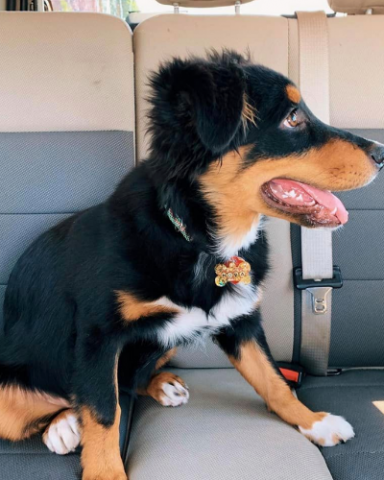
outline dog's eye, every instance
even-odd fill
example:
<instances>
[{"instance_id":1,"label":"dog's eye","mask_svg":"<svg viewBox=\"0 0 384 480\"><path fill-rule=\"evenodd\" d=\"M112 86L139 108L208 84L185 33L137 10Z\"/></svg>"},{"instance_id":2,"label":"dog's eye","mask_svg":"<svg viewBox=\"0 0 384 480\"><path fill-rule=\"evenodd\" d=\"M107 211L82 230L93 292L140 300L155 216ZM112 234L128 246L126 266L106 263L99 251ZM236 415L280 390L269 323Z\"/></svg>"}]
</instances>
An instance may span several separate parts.
<instances>
[{"instance_id":1,"label":"dog's eye","mask_svg":"<svg viewBox=\"0 0 384 480\"><path fill-rule=\"evenodd\" d=\"M297 127L300 123L297 109L296 109L292 111L285 120L284 122L284 126L288 128L293 128Z\"/></svg>"}]
</instances>

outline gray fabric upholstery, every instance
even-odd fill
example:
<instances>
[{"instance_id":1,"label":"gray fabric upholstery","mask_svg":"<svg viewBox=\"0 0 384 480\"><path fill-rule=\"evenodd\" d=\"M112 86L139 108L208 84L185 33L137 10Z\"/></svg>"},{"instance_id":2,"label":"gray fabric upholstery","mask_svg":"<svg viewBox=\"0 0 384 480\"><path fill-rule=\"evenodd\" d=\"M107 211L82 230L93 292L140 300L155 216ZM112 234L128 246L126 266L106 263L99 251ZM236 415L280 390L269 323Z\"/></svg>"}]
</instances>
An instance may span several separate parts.
<instances>
[{"instance_id":1,"label":"gray fabric upholstery","mask_svg":"<svg viewBox=\"0 0 384 480\"><path fill-rule=\"evenodd\" d=\"M4 215L0 214L0 284L6 284L14 265L20 256L26 249L39 235L71 215L69 214L10 214Z\"/></svg>"},{"instance_id":2,"label":"gray fabric upholstery","mask_svg":"<svg viewBox=\"0 0 384 480\"><path fill-rule=\"evenodd\" d=\"M3 322L3 306L4 298L6 287L6 285L2 284L0 284L0 334L1 334Z\"/></svg>"},{"instance_id":3,"label":"gray fabric upholstery","mask_svg":"<svg viewBox=\"0 0 384 480\"><path fill-rule=\"evenodd\" d=\"M134 162L133 132L109 132L0 133L0 333L3 319L3 299L9 275L17 259L34 239L39 235L74 212L84 209L105 200ZM0 480L80 480L81 470L78 452L64 457L50 453L39 436L25 442L11 443L0 439ZM125 453L131 416L131 401L129 396L122 394L121 449Z\"/></svg>"},{"instance_id":4,"label":"gray fabric upholstery","mask_svg":"<svg viewBox=\"0 0 384 480\"><path fill-rule=\"evenodd\" d=\"M130 480L293 480L332 480L322 457L316 447L294 429L283 422L275 415L268 412L263 402L235 370L225 369L212 369L190 370L175 370L188 384L191 396L188 405L176 408L164 408L150 398L142 398L137 402L134 413L128 459L128 471Z\"/></svg>"},{"instance_id":5,"label":"gray fabric upholstery","mask_svg":"<svg viewBox=\"0 0 384 480\"><path fill-rule=\"evenodd\" d=\"M384 463L384 371L376 371L360 370L358 371L349 371L334 377L307 377L303 385L298 391L298 397L309 407L318 411L328 411L345 417L355 428L356 437L345 444L330 448L322 448L321 451L328 465L334 480L379 480L383 479ZM381 402L375 406L374 402Z\"/></svg>"},{"instance_id":6,"label":"gray fabric upholstery","mask_svg":"<svg viewBox=\"0 0 384 480\"><path fill-rule=\"evenodd\" d=\"M9 275L16 261L30 243L42 233L62 220L72 213L89 207L105 200L134 162L133 132L102 132L53 132L31 133L0 133L0 306L0 326L3 318L2 298Z\"/></svg>"},{"instance_id":7,"label":"gray fabric upholstery","mask_svg":"<svg viewBox=\"0 0 384 480\"><path fill-rule=\"evenodd\" d=\"M81 476L81 469L78 455L74 454L70 454L63 457L47 451L38 455L29 453L17 454L4 454L0 453L1 476L1 480L80 480Z\"/></svg>"},{"instance_id":8,"label":"gray fabric upholstery","mask_svg":"<svg viewBox=\"0 0 384 480\"><path fill-rule=\"evenodd\" d=\"M384 366L384 330L383 326L384 306L384 297L382 293L384 288L384 257L383 253L384 237L384 177L380 175L369 187L360 190L338 194L350 213L350 219L347 225L340 231L334 234L334 263L340 265L344 280L344 287L340 290L334 292L332 319L331 342L329 365L333 367L356 366ZM356 134L379 141L384 143L384 130L351 130Z\"/></svg>"},{"instance_id":9,"label":"gray fabric upholstery","mask_svg":"<svg viewBox=\"0 0 384 480\"><path fill-rule=\"evenodd\" d=\"M103 201L112 191L129 167L133 167L133 133L129 132L107 131L103 132L51 132L29 133L0 133L0 214L25 213L64 213L78 211Z\"/></svg>"}]
</instances>

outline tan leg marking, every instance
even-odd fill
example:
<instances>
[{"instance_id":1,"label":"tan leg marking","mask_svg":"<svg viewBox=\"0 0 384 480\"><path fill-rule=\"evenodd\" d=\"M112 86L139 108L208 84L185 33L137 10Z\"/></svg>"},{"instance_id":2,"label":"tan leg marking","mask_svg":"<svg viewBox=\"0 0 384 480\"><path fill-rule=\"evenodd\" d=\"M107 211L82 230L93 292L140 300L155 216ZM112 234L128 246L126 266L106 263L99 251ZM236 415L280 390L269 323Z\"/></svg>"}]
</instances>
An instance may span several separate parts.
<instances>
[{"instance_id":1,"label":"tan leg marking","mask_svg":"<svg viewBox=\"0 0 384 480\"><path fill-rule=\"evenodd\" d=\"M299 91L296 86L289 84L291 85L287 85L286 90L287 96L289 100L295 103L300 103L301 99L301 95Z\"/></svg>"},{"instance_id":2,"label":"tan leg marking","mask_svg":"<svg viewBox=\"0 0 384 480\"><path fill-rule=\"evenodd\" d=\"M159 370L165 365L175 356L177 352L177 347L173 348L164 354L164 356L160 358L157 362L155 367L155 371Z\"/></svg>"},{"instance_id":3,"label":"tan leg marking","mask_svg":"<svg viewBox=\"0 0 384 480\"><path fill-rule=\"evenodd\" d=\"M152 316L163 313L174 314L178 313L178 310L165 305L158 304L155 302L143 302L136 298L131 294L121 291L116 291L117 301L119 305L120 312L123 319L128 322L136 321L141 318L146 317Z\"/></svg>"},{"instance_id":4,"label":"tan leg marking","mask_svg":"<svg viewBox=\"0 0 384 480\"><path fill-rule=\"evenodd\" d=\"M43 435L43 441L51 452L63 455L74 451L80 443L80 429L78 423L77 416L73 409L67 409L56 416L47 427Z\"/></svg>"},{"instance_id":5,"label":"tan leg marking","mask_svg":"<svg viewBox=\"0 0 384 480\"><path fill-rule=\"evenodd\" d=\"M235 367L265 401L269 409L274 412L291 425L298 426L300 431L309 439L324 446L331 446L354 437L353 429L343 418L323 412L313 412L304 405L294 396L289 387L274 369L263 351L253 340L242 344L240 359L229 357Z\"/></svg>"},{"instance_id":6,"label":"tan leg marking","mask_svg":"<svg viewBox=\"0 0 384 480\"><path fill-rule=\"evenodd\" d=\"M82 480L128 480L126 475L120 454L119 443L119 427L121 412L119 405L117 405L114 423L111 427L106 427L99 423L93 412L87 407L82 407L81 411L82 427L82 437L81 442L83 446L81 461L83 469L83 475Z\"/></svg>"},{"instance_id":7,"label":"tan leg marking","mask_svg":"<svg viewBox=\"0 0 384 480\"><path fill-rule=\"evenodd\" d=\"M147 388L143 389L138 392L141 395L146 395L150 396L163 406L177 406L188 403L189 393L188 388L184 381L179 377L169 372L163 372L153 375Z\"/></svg>"},{"instance_id":8,"label":"tan leg marking","mask_svg":"<svg viewBox=\"0 0 384 480\"><path fill-rule=\"evenodd\" d=\"M314 413L306 407L292 394L291 390L281 377L277 374L264 353L255 342L250 341L243 344L241 348L241 356L239 361L230 356L230 360L235 367L248 382L265 401L269 409L277 414L288 423L295 426L301 425L304 428L311 428L314 422L321 420L327 414L323 413Z\"/></svg>"},{"instance_id":9,"label":"tan leg marking","mask_svg":"<svg viewBox=\"0 0 384 480\"><path fill-rule=\"evenodd\" d=\"M17 386L7 386L0 389L0 437L9 440L16 441L25 439L36 433L41 432L49 422L52 416L64 408L70 406L66 400L46 394L23 389Z\"/></svg>"}]
</instances>

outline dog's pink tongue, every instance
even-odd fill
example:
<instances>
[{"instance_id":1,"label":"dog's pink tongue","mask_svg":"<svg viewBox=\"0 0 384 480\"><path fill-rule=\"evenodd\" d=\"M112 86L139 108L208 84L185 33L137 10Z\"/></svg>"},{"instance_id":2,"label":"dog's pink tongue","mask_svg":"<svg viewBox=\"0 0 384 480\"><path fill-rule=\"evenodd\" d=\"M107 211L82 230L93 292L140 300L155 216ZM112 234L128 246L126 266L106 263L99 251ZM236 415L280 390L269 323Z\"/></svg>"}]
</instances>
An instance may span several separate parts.
<instances>
[{"instance_id":1,"label":"dog's pink tongue","mask_svg":"<svg viewBox=\"0 0 384 480\"><path fill-rule=\"evenodd\" d=\"M275 196L276 196L285 203L295 206L315 206L316 204L320 205L328 210L330 215L335 216L341 224L345 224L348 220L348 213L342 202L334 195L329 191L320 190L316 188L303 183L285 179L275 179L270 182L271 187Z\"/></svg>"}]
</instances>

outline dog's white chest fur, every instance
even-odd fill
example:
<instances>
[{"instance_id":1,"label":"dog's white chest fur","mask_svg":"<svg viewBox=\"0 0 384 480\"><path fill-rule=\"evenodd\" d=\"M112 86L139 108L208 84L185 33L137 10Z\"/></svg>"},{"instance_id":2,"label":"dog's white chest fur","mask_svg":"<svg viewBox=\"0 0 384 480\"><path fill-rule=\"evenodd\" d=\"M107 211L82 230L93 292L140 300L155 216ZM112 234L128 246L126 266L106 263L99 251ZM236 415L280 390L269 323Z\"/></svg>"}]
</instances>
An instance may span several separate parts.
<instances>
[{"instance_id":1,"label":"dog's white chest fur","mask_svg":"<svg viewBox=\"0 0 384 480\"><path fill-rule=\"evenodd\" d=\"M251 313L255 308L259 295L258 289L253 285L245 285L237 284L234 289L223 295L221 299L208 314L201 309L194 307L190 309L186 309L175 304L166 297L159 298L156 303L164 306L170 307L179 311L171 322L167 323L160 333L160 341L168 347L172 347L184 340L192 340L200 334L204 332L213 333L224 326L229 325L230 321L237 317Z\"/></svg>"}]
</instances>

